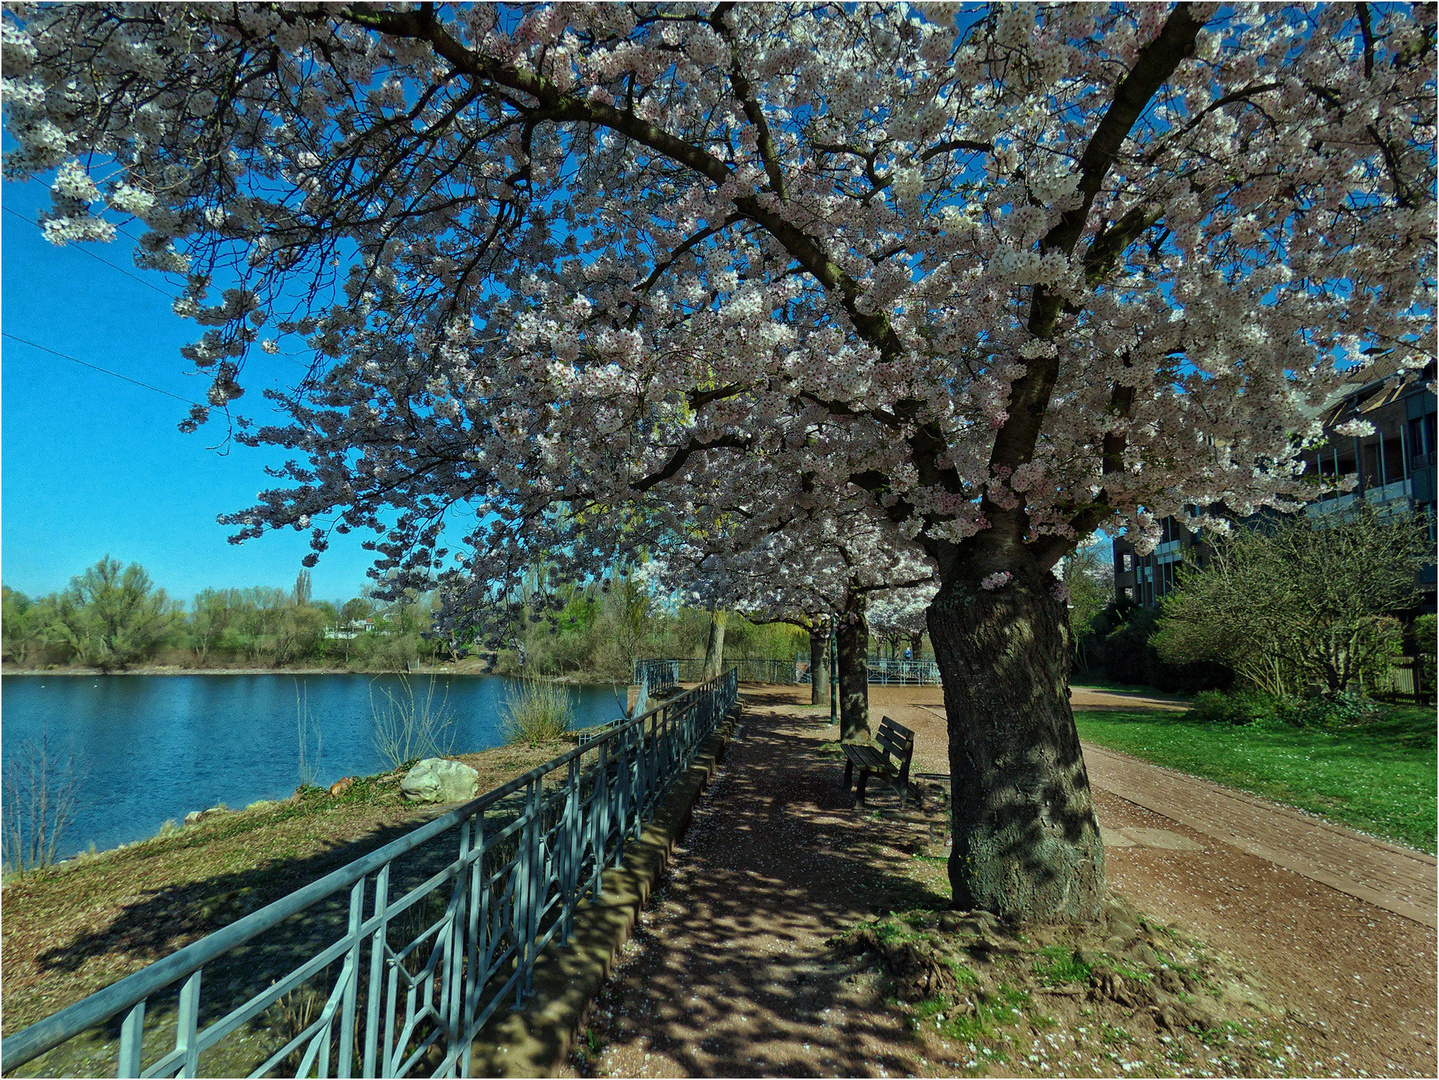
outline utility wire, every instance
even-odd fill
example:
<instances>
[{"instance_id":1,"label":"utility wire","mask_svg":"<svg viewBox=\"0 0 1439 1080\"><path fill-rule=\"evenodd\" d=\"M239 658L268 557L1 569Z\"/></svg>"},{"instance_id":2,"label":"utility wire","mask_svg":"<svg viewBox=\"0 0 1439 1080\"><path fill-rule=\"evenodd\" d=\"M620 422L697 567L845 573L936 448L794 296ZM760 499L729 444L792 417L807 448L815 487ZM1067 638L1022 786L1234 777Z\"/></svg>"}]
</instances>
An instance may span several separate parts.
<instances>
[{"instance_id":1,"label":"utility wire","mask_svg":"<svg viewBox=\"0 0 1439 1080\"><path fill-rule=\"evenodd\" d=\"M78 250L92 258L138 282L172 301L177 302L179 298L156 285L151 281L99 255L83 246L77 246ZM0 208L43 232L43 226L8 206L0 206ZM290 352L276 353L308 371L310 366ZM122 229L117 230L134 240L133 236Z\"/></svg>"},{"instance_id":2,"label":"utility wire","mask_svg":"<svg viewBox=\"0 0 1439 1080\"><path fill-rule=\"evenodd\" d=\"M122 374L107 369L20 337L9 332L0 332L0 336L51 354L152 391L191 405L201 406L201 403Z\"/></svg>"},{"instance_id":3,"label":"utility wire","mask_svg":"<svg viewBox=\"0 0 1439 1080\"><path fill-rule=\"evenodd\" d=\"M125 268L98 255L84 246L77 246L78 250L92 258L133 279L173 301L177 298L152 282ZM43 226L8 206L4 206L0 209L39 229L43 232Z\"/></svg>"}]
</instances>

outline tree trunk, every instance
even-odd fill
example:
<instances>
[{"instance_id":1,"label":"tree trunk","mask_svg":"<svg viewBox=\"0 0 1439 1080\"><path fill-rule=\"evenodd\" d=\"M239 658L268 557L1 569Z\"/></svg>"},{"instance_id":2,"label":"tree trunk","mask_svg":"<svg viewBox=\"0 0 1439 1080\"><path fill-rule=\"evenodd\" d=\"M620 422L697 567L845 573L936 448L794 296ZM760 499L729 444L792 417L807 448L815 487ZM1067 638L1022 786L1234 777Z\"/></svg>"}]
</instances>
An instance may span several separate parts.
<instances>
[{"instance_id":1,"label":"tree trunk","mask_svg":"<svg viewBox=\"0 0 1439 1080\"><path fill-rule=\"evenodd\" d=\"M922 632L915 632L910 635L911 654L911 658L916 661L921 660L922 642Z\"/></svg>"},{"instance_id":2,"label":"tree trunk","mask_svg":"<svg viewBox=\"0 0 1439 1080\"><path fill-rule=\"evenodd\" d=\"M723 653L728 611L717 608L712 610L703 668L702 681L708 681L717 677L721 672L723 664Z\"/></svg>"},{"instance_id":3,"label":"tree trunk","mask_svg":"<svg viewBox=\"0 0 1439 1080\"><path fill-rule=\"evenodd\" d=\"M1066 608L1047 587L1055 580L1048 573L1032 573L1030 586L1018 579L992 592L967 581L946 582L927 611L928 630L942 679L948 727L954 845L948 868L955 908L982 909L1018 921L1083 921L1096 917L1106 889L1104 855L1068 694L1069 640Z\"/></svg>"},{"instance_id":4,"label":"tree trunk","mask_svg":"<svg viewBox=\"0 0 1439 1080\"><path fill-rule=\"evenodd\" d=\"M809 644L811 691L811 704L818 705L826 703L828 699L828 676L826 658L828 639L827 625L821 622L809 628Z\"/></svg>"},{"instance_id":5,"label":"tree trunk","mask_svg":"<svg viewBox=\"0 0 1439 1080\"><path fill-rule=\"evenodd\" d=\"M839 617L837 638L839 687L840 741L868 741L871 736L869 724L867 663L868 629L863 609L863 599L858 599L846 605L847 611Z\"/></svg>"}]
</instances>

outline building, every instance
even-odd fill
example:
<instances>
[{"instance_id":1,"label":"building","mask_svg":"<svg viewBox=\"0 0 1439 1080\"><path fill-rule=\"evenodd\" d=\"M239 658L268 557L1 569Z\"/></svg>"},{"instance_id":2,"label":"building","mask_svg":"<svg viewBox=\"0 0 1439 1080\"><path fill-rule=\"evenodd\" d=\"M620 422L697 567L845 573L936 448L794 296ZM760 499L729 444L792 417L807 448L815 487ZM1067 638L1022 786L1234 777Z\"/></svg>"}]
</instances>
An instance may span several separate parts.
<instances>
[{"instance_id":1,"label":"building","mask_svg":"<svg viewBox=\"0 0 1439 1080\"><path fill-rule=\"evenodd\" d=\"M1328 494L1304 508L1312 518L1341 512L1358 498L1399 511L1412 511L1428 518L1431 538L1435 537L1436 465L1436 401L1433 363L1423 370L1368 383L1345 394L1323 411L1322 424L1330 438L1304 452L1308 475L1355 480L1353 491ZM1118 537L1113 543L1116 600L1128 599L1144 607L1157 607L1189 566L1203 568L1210 554L1201 532L1190 531L1178 519L1166 518L1162 523L1161 541L1149 555L1139 555L1130 541ZM1431 564L1419 574L1416 610L1435 610L1436 569ZM1369 436L1345 436L1335 430L1356 420L1365 421L1375 429Z\"/></svg>"}]
</instances>

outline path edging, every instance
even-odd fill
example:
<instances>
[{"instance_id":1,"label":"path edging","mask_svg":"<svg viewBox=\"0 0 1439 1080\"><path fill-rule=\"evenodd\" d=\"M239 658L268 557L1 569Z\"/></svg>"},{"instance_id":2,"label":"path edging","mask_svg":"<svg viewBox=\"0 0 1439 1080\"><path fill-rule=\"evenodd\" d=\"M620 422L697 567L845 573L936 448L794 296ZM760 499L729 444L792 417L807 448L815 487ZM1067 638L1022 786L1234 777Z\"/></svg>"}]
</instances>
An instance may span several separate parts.
<instances>
[{"instance_id":1,"label":"path edging","mask_svg":"<svg viewBox=\"0 0 1439 1080\"><path fill-rule=\"evenodd\" d=\"M686 829L698 798L715 774L741 716L742 702L723 719L637 840L628 844L620 866L604 872L600 900L586 900L576 909L571 939L567 946L552 940L535 963L531 1002L519 1011L499 1011L483 1028L472 1045L471 1075L498 1077L553 1076L570 1051L592 1000L602 987L652 891L666 871L675 846Z\"/></svg>"}]
</instances>

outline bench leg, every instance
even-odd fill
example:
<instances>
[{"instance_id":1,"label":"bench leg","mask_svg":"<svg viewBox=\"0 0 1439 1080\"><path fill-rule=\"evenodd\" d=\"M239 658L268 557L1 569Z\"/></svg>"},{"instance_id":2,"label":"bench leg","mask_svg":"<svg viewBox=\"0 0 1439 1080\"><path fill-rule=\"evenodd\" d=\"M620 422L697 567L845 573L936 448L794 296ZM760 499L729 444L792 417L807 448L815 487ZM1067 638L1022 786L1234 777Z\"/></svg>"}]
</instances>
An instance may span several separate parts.
<instances>
[{"instance_id":1,"label":"bench leg","mask_svg":"<svg viewBox=\"0 0 1439 1080\"><path fill-rule=\"evenodd\" d=\"M853 760L846 759L844 778L844 790L847 791L851 788L853 769Z\"/></svg>"},{"instance_id":2,"label":"bench leg","mask_svg":"<svg viewBox=\"0 0 1439 1080\"><path fill-rule=\"evenodd\" d=\"M868 772L861 770L857 783L856 796L856 805L861 807L865 805L865 790L868 776Z\"/></svg>"}]
</instances>

